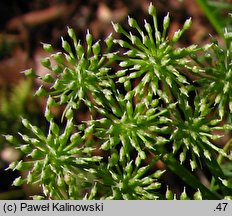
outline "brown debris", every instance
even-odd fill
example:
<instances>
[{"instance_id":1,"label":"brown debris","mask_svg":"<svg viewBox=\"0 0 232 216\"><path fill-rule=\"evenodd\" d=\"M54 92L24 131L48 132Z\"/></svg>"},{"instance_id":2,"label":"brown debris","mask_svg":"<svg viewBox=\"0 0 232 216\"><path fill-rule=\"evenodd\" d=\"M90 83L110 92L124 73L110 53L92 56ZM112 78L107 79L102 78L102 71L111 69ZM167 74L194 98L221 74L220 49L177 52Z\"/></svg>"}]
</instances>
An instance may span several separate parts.
<instances>
[{"instance_id":1,"label":"brown debris","mask_svg":"<svg viewBox=\"0 0 232 216\"><path fill-rule=\"evenodd\" d=\"M21 16L12 18L6 25L9 30L20 29L21 29L22 26L31 27L35 27L39 25L43 24L59 19L64 18L69 15L73 12L75 8L74 5L62 4L57 4L57 5L41 10L29 12Z\"/></svg>"},{"instance_id":2,"label":"brown debris","mask_svg":"<svg viewBox=\"0 0 232 216\"><path fill-rule=\"evenodd\" d=\"M24 77L20 72L24 70L28 67L27 60L27 53L22 50L23 49L17 48L15 50L14 48L14 53L11 57L4 59L0 61L0 86L3 85L5 85L11 83L16 83L23 77Z\"/></svg>"}]
</instances>

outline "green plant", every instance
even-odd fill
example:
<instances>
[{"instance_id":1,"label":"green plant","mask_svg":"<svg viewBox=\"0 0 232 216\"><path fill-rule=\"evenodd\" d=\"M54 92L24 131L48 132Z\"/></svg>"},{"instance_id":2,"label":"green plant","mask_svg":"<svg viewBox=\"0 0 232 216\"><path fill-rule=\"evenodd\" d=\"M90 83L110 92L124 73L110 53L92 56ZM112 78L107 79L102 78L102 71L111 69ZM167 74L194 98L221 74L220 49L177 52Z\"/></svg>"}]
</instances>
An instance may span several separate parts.
<instances>
[{"instance_id":1,"label":"green plant","mask_svg":"<svg viewBox=\"0 0 232 216\"><path fill-rule=\"evenodd\" d=\"M0 100L1 105L0 106L0 119L1 117L0 132L2 134L7 134L11 133L16 138L20 130L22 130L21 117L29 119L32 123L37 123L36 118L42 115L37 108L37 104L38 105L33 96L32 80L28 79L22 79L19 83L13 86L5 84L1 87ZM0 137L0 149L4 148L5 141L4 137ZM13 143L18 145L19 139L18 142ZM25 130L20 132L26 132Z\"/></svg>"},{"instance_id":2,"label":"green plant","mask_svg":"<svg viewBox=\"0 0 232 216\"><path fill-rule=\"evenodd\" d=\"M177 42L191 24L191 19L187 20L181 29L170 38L167 35L170 19L168 13L163 20L162 32L159 28L155 8L151 3L148 11L152 19L152 23L145 21L143 28L134 19L129 17L128 22L132 31L128 32L118 24L113 24L115 31L125 39L115 39L111 34L102 45L99 41L94 44L92 35L87 32L85 45L81 45L76 36L73 29L67 28L71 44L62 38L63 51L55 52L50 44L43 44L44 49L52 55L42 60L43 66L47 67L51 72L40 78L51 87L47 89L43 84L36 92L37 96L46 95L48 99L45 113L45 117L49 124L47 135L24 118L21 123L34 135L29 136L19 133L25 144L18 147L31 159L10 164L10 169L23 170L29 170L26 179L20 177L14 181L14 185L20 185L24 183L32 184L37 183L41 185L46 198L59 199L213 199L230 198L232 190L229 172L225 165L231 163L230 145L232 140L218 145L214 141L227 134L232 129L231 120L231 80L232 34L225 29L225 47L220 47L215 41L203 47L192 45L187 47L177 48ZM183 192L179 195L174 193L167 185L162 186L164 171L156 167L157 161L162 161L165 165L167 171L176 174L183 182ZM84 107L91 115L87 121L78 122L76 117ZM207 178L211 185L204 185L196 174L199 169L208 172ZM63 114L60 120L54 117L52 107L64 107ZM27 76L35 77L36 72L31 69L24 72ZM5 136L9 142L14 141L14 136ZM193 189L196 193L187 194L185 189ZM51 64L51 59L55 60L56 64ZM112 52L118 47L118 51ZM116 71L114 65L118 66ZM194 75L194 79L189 74Z\"/></svg>"},{"instance_id":3,"label":"green plant","mask_svg":"<svg viewBox=\"0 0 232 216\"><path fill-rule=\"evenodd\" d=\"M217 1L215 0L198 0L196 1L201 8L204 13L205 14L217 33L222 37L224 37L224 28L228 28L230 32L231 30L231 23L232 25L231 19L228 19L227 15L225 15L227 11L227 13L231 11L232 7L231 3L228 2L224 0Z\"/></svg>"}]
</instances>

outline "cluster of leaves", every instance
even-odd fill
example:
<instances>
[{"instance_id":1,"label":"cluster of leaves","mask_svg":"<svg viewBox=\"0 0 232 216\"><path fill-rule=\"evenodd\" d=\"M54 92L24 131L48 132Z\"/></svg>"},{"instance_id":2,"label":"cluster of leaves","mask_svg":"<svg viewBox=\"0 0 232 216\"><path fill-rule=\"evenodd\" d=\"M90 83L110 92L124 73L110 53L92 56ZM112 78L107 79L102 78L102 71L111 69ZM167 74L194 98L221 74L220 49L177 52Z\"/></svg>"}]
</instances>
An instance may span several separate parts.
<instances>
[{"instance_id":1,"label":"cluster of leaves","mask_svg":"<svg viewBox=\"0 0 232 216\"><path fill-rule=\"evenodd\" d=\"M176 44L184 33L191 25L191 19L187 20L181 29L170 38L167 34L170 21L169 14L164 18L161 32L157 23L156 9L151 3L148 10L152 20L152 24L145 20L144 27L140 27L136 20L129 17L127 21L132 31L128 32L118 24L113 24L115 31L124 36L122 40L115 39L111 34L102 45L99 41L94 44L92 35L87 32L84 46L78 41L73 29L67 28L71 43L62 38L63 52L55 52L50 44L43 44L44 49L51 53L51 57L43 59L41 63L48 68L51 72L39 78L50 85L49 89L42 85L35 94L39 96L44 95L48 97L45 116L49 124L48 133L44 134L39 128L32 125L24 118L22 122L24 126L35 135L31 137L20 134L25 143L20 148L30 160L11 163L10 168L18 170L29 170L26 179L19 178L14 181L15 185L36 183L42 185L45 197L56 199L174 199L175 195L167 188L166 194L162 193L160 179L165 171L154 168L158 160L163 161L167 168L175 173L188 185L197 191L193 199L208 199L223 198L232 192L216 156L232 159L226 150L215 144L214 140L220 138L217 132L232 130L232 125L227 119L231 110L231 74L232 38L231 33L225 32L226 46L225 51L215 42L202 48L195 45L176 49ZM194 171L202 168L200 164L205 164L206 168L210 170L212 179L216 185L213 190L205 186L194 175ZM67 121L66 125L56 124L51 109L55 106L65 106L62 119ZM79 123L75 123L75 118L81 106L85 106L90 114L89 120ZM31 69L25 72L29 76L36 76L34 71ZM189 199L184 190L179 199ZM112 47L120 47L117 52L112 52ZM202 59L196 57L202 53L206 57ZM193 75L198 78L192 81L189 74ZM13 140L13 136L6 136L9 142ZM114 67L115 63L118 67L116 72ZM190 165L191 169L186 169ZM52 64L53 59L56 63Z\"/></svg>"}]
</instances>

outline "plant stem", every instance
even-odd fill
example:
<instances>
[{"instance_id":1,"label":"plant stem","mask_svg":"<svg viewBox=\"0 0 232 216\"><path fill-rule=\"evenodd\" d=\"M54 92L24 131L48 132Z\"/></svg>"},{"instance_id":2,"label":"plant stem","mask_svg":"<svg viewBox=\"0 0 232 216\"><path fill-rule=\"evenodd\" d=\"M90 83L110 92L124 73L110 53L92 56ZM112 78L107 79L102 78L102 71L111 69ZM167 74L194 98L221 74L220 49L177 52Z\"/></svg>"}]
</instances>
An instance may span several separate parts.
<instances>
[{"instance_id":1,"label":"plant stem","mask_svg":"<svg viewBox=\"0 0 232 216\"><path fill-rule=\"evenodd\" d=\"M232 144L232 137L225 145L223 148L224 152L228 152L228 151ZM220 165L222 163L224 156L221 154L220 153L217 159L218 164Z\"/></svg>"},{"instance_id":2,"label":"plant stem","mask_svg":"<svg viewBox=\"0 0 232 216\"><path fill-rule=\"evenodd\" d=\"M225 145L223 148L224 152L227 152L231 146L232 144L232 137ZM219 154L218 158L217 159L218 164L221 165L222 162L224 157L222 154ZM211 186L209 187L213 190L214 190L215 184L215 178L213 177L211 181Z\"/></svg>"},{"instance_id":3,"label":"plant stem","mask_svg":"<svg viewBox=\"0 0 232 216\"><path fill-rule=\"evenodd\" d=\"M177 175L186 183L192 187L192 188L200 190L205 200L206 199L211 199L209 200L216 199L220 199L219 195L214 192L213 192L206 187L193 175L183 166L179 164L173 156L170 155L172 154L167 154L165 157L164 161L169 168Z\"/></svg>"},{"instance_id":4,"label":"plant stem","mask_svg":"<svg viewBox=\"0 0 232 216\"><path fill-rule=\"evenodd\" d=\"M175 158L174 157L172 153L166 153L165 155L164 149L163 149L155 150L154 154L157 155L157 153L163 155L164 155L161 159L168 167L171 171L172 171L178 176L187 184L191 186L193 188L197 190L199 189L201 192L204 199L214 200L215 199L221 199L220 195L209 189L202 184L192 173L183 166L179 164Z\"/></svg>"}]
</instances>

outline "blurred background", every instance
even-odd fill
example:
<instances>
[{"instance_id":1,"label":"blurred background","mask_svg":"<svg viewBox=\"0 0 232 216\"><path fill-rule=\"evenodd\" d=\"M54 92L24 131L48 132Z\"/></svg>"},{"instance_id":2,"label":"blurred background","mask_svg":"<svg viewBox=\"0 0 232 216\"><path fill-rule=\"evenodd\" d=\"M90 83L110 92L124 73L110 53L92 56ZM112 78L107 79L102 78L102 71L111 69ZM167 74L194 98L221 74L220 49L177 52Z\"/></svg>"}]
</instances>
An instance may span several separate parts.
<instances>
[{"instance_id":1,"label":"blurred background","mask_svg":"<svg viewBox=\"0 0 232 216\"><path fill-rule=\"evenodd\" d=\"M209 34L221 41L220 35L226 26L231 26L231 22L227 18L228 13L232 11L232 0L217 1L197 0L158 0L154 1L144 0L62 0L1 0L0 3L0 134L9 134L16 135L20 131L25 133L21 123L21 116L28 118L31 122L45 129L45 121L43 117L43 113L46 99L33 97L34 92L40 84L38 80L32 80L24 77L22 71L31 67L35 69L37 74L41 74L45 73L45 69L40 65L40 60L48 55L42 48L41 42L52 44L55 49L59 50L61 47L61 36L67 37L67 26L74 28L79 39L83 41L88 28L92 34L95 40L104 40L113 30L111 22L119 22L128 29L127 18L128 14L142 24L144 19L148 18L147 9L151 1L157 7L158 19L161 23L163 18L169 11L171 18L171 25L168 33L170 36L181 27L187 18L192 17L193 23L191 29L186 32L179 45L184 46L192 44L202 45L210 40ZM30 186L24 186L21 188L12 187L11 185L16 176L24 174L8 170L5 171L9 163L24 156L12 146L8 144L2 136L0 136L0 199L27 199L33 194L39 190ZM178 181L174 179L171 183L174 188ZM20 144L20 139L15 142Z\"/></svg>"}]
</instances>

